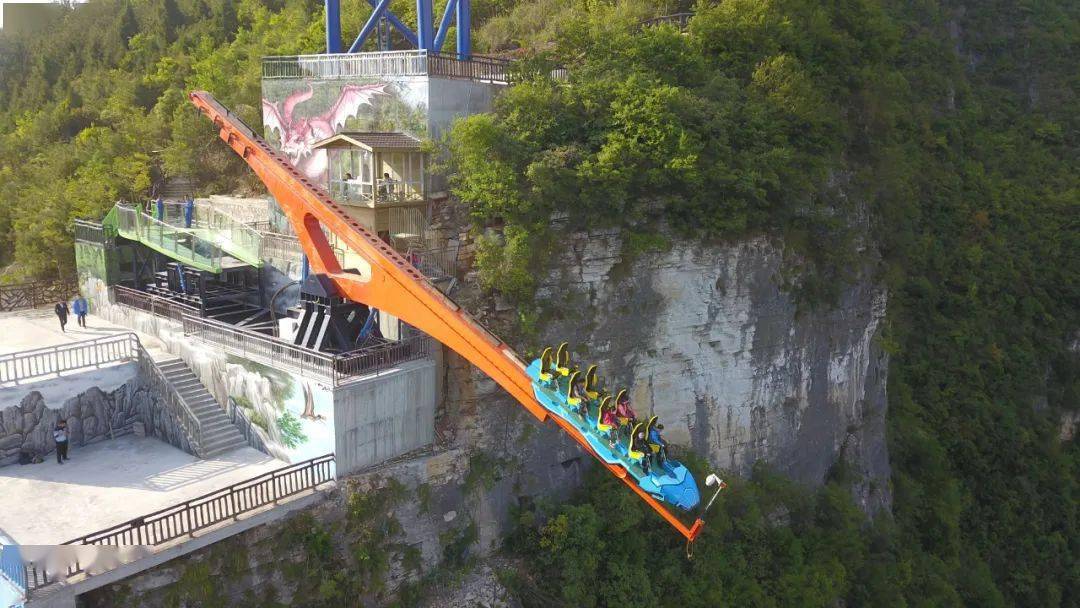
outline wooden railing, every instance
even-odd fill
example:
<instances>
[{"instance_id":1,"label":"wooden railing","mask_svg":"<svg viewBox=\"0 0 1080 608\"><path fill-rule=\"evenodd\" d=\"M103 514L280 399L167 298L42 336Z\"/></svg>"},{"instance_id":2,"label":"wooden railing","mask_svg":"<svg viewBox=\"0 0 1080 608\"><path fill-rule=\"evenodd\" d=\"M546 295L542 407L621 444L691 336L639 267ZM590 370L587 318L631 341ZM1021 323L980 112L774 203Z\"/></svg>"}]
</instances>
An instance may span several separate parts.
<instances>
[{"instance_id":1,"label":"wooden railing","mask_svg":"<svg viewBox=\"0 0 1080 608\"><path fill-rule=\"evenodd\" d=\"M111 546L134 545L159 545L184 536L190 536L199 531L229 520L235 520L245 514L303 492L316 489L334 479L334 455L329 454L287 466L184 502L66 542L65 545L100 545Z\"/></svg>"},{"instance_id":2,"label":"wooden railing","mask_svg":"<svg viewBox=\"0 0 1080 608\"><path fill-rule=\"evenodd\" d=\"M169 299L126 287L115 285L110 287L110 300L116 304L120 304L145 311L158 316L181 322L184 315L193 315L197 316L201 313L198 308Z\"/></svg>"},{"instance_id":3,"label":"wooden railing","mask_svg":"<svg viewBox=\"0 0 1080 608\"><path fill-rule=\"evenodd\" d=\"M76 280L53 280L51 281L39 281L5 285L0 285L0 311L10 311L29 308L34 308L38 306L54 304L59 301L66 301L78 293L78 286Z\"/></svg>"},{"instance_id":4,"label":"wooden railing","mask_svg":"<svg viewBox=\"0 0 1080 608\"><path fill-rule=\"evenodd\" d=\"M105 337L0 355L0 383L17 382L70 371L112 363L136 360L142 348L135 333L128 333Z\"/></svg>"}]
</instances>

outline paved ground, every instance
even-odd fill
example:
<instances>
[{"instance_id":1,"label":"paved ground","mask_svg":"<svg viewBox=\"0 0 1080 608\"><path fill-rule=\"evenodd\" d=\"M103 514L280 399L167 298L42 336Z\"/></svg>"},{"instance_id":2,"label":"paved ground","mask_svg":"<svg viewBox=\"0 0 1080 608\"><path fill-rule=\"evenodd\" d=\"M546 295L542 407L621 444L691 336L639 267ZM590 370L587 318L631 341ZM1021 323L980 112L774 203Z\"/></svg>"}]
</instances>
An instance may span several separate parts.
<instances>
[{"instance_id":1,"label":"paved ground","mask_svg":"<svg viewBox=\"0 0 1080 608\"><path fill-rule=\"evenodd\" d=\"M114 334L132 332L127 328L113 324L93 315L89 315L87 321L88 328L83 329L78 326L73 315L69 320L66 331L62 332L57 318L51 309L39 308L12 312L0 313L0 354L3 354L109 336ZM159 341L140 333L140 338L145 348L153 354L155 350L163 348Z\"/></svg>"},{"instance_id":2,"label":"paved ground","mask_svg":"<svg viewBox=\"0 0 1080 608\"><path fill-rule=\"evenodd\" d=\"M69 461L60 466L54 459L35 465L11 465L0 468L0 540L26 545L57 544L196 497L287 465L247 446L208 460L200 460L155 438L141 438L129 435L82 448L71 446Z\"/></svg>"},{"instance_id":3,"label":"paved ground","mask_svg":"<svg viewBox=\"0 0 1080 608\"><path fill-rule=\"evenodd\" d=\"M132 331L127 328L113 324L92 315L88 317L87 328L80 328L74 320L68 323L65 331L61 331L57 319L50 309L41 308L0 314L0 355L104 337ZM57 408L68 398L95 386L107 391L117 388L138 373L135 363L118 363L69 371L59 375L54 374L17 382L0 383L0 409L19 404L30 391L37 390L43 394L47 406ZM172 358L156 338L140 334L141 343L155 359Z\"/></svg>"}]
</instances>

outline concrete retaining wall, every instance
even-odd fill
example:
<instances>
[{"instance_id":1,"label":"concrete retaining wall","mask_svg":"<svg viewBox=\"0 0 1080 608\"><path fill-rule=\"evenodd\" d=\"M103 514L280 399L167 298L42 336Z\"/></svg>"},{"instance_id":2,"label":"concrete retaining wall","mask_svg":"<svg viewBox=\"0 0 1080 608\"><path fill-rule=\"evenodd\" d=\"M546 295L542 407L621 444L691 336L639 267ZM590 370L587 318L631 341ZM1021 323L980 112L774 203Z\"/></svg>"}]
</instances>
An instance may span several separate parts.
<instances>
[{"instance_id":1,"label":"concrete retaining wall","mask_svg":"<svg viewBox=\"0 0 1080 608\"><path fill-rule=\"evenodd\" d=\"M434 415L437 402L436 363L430 359L406 363L393 370L340 387L335 390L334 399L337 471L339 475L374 465L432 443L434 439Z\"/></svg>"}]
</instances>

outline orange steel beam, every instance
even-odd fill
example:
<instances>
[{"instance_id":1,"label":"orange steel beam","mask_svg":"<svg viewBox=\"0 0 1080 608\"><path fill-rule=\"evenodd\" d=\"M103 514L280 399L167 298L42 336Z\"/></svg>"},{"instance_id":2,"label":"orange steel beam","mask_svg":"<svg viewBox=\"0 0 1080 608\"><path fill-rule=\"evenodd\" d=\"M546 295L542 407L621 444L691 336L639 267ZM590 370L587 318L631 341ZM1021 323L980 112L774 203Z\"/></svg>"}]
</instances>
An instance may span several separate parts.
<instances>
[{"instance_id":1,"label":"orange steel beam","mask_svg":"<svg viewBox=\"0 0 1080 608\"><path fill-rule=\"evenodd\" d=\"M362 226L342 209L324 192L293 167L285 156L275 150L207 92L197 91L189 94L190 101L212 120L219 130L220 137L249 165L275 198L292 225L307 256L312 271L329 277L346 298L387 312L428 334L457 353L491 377L541 422L551 418L592 455L597 456L579 430L561 418L552 415L536 400L526 366L511 348L481 326L452 300L429 283L417 269L381 239ZM703 522L699 519L689 528L637 484L622 466L609 464L600 459L603 464L691 542L700 532ZM321 227L328 229L370 264L370 276L343 271Z\"/></svg>"}]
</instances>

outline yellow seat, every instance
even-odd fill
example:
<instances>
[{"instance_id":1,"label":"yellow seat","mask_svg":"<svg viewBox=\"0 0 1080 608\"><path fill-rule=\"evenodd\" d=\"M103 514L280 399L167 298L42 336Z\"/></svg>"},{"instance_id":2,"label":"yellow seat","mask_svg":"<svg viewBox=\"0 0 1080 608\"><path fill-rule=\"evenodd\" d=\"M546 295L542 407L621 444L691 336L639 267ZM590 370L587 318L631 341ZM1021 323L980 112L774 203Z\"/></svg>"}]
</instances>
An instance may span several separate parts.
<instances>
[{"instance_id":1,"label":"yellow seat","mask_svg":"<svg viewBox=\"0 0 1080 608\"><path fill-rule=\"evenodd\" d=\"M571 369L569 363L568 343L564 342L559 345L554 359L555 371L562 376L569 376Z\"/></svg>"},{"instance_id":2,"label":"yellow seat","mask_svg":"<svg viewBox=\"0 0 1080 608\"><path fill-rule=\"evenodd\" d=\"M553 378L552 370L552 350L550 346L544 349L540 358L541 364L541 368L538 377L541 382L551 382Z\"/></svg>"},{"instance_id":3,"label":"yellow seat","mask_svg":"<svg viewBox=\"0 0 1080 608\"><path fill-rule=\"evenodd\" d=\"M574 386L578 379L580 372L574 371L571 376L567 384L566 395L566 401L569 406L578 406L581 402L581 398L573 396L574 390Z\"/></svg>"},{"instance_id":4,"label":"yellow seat","mask_svg":"<svg viewBox=\"0 0 1080 608\"><path fill-rule=\"evenodd\" d=\"M602 421L604 412L610 407L610 397L605 397L598 407L596 428L602 432L608 432L612 429L611 425L605 424Z\"/></svg>"},{"instance_id":5,"label":"yellow seat","mask_svg":"<svg viewBox=\"0 0 1080 608\"><path fill-rule=\"evenodd\" d=\"M585 393L587 398L594 400L598 398L601 393L598 386L597 371L597 365L593 364L587 370L585 378Z\"/></svg>"},{"instance_id":6,"label":"yellow seat","mask_svg":"<svg viewBox=\"0 0 1080 608\"><path fill-rule=\"evenodd\" d=\"M634 426L631 432L628 447L628 455L630 459L636 461L641 460L645 457L645 452L638 451L633 449L634 439L641 428L643 424L639 423Z\"/></svg>"}]
</instances>

